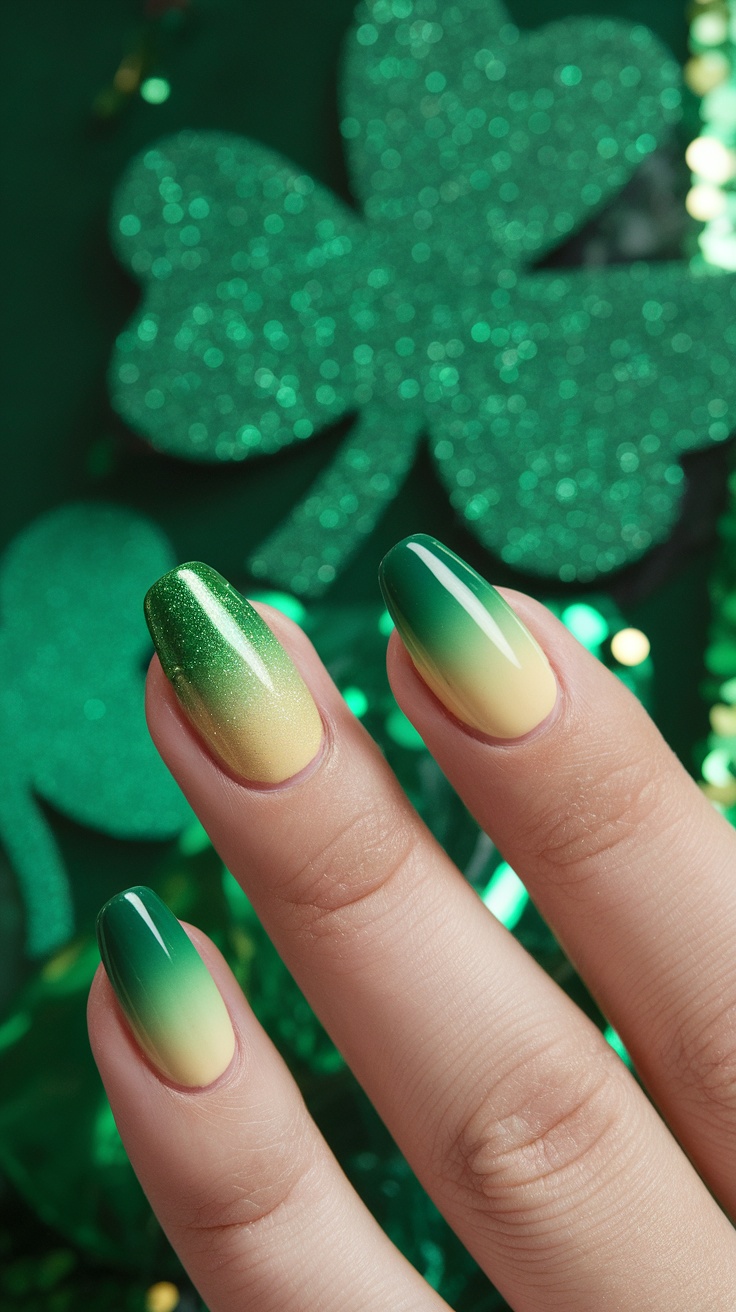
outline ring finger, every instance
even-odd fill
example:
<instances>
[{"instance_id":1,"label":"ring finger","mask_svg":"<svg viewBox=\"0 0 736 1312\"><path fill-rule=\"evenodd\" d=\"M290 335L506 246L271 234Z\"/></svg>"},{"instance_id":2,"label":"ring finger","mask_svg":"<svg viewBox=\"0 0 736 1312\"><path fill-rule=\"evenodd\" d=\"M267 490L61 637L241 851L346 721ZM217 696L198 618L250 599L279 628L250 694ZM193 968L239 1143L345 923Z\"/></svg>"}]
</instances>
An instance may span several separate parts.
<instances>
[{"instance_id":1,"label":"ring finger","mask_svg":"<svg viewBox=\"0 0 736 1312\"><path fill-rule=\"evenodd\" d=\"M90 994L89 1025L93 1049L126 1150L160 1221L211 1312L285 1312L448 1312L445 1304L399 1254L358 1199L314 1125L283 1062L255 1020L232 975L213 945L195 929L185 930L152 890L136 887L114 897L100 913L99 934L106 974L100 969Z\"/></svg>"}]
</instances>

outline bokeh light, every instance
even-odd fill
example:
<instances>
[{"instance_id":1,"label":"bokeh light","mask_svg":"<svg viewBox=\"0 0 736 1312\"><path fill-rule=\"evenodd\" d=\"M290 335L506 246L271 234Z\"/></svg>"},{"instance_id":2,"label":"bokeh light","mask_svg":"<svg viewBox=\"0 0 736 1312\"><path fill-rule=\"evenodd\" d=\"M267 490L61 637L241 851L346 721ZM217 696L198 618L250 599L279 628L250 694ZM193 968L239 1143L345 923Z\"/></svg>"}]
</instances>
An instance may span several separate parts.
<instances>
[{"instance_id":1,"label":"bokeh light","mask_svg":"<svg viewBox=\"0 0 736 1312\"><path fill-rule=\"evenodd\" d=\"M520 919L529 900L529 896L522 882L513 870L506 862L502 862L492 876L486 889L481 895L481 899L487 907L506 928L513 929Z\"/></svg>"},{"instance_id":2,"label":"bokeh light","mask_svg":"<svg viewBox=\"0 0 736 1312\"><path fill-rule=\"evenodd\" d=\"M625 628L616 633L611 641L611 652L618 663L627 666L636 666L642 664L650 654L650 643L648 638L641 630L634 628Z\"/></svg>"},{"instance_id":3,"label":"bokeh light","mask_svg":"<svg viewBox=\"0 0 736 1312\"><path fill-rule=\"evenodd\" d=\"M274 590L254 592L250 594L254 599L272 606L300 625L303 625L307 615L306 607L299 599L288 593Z\"/></svg>"},{"instance_id":4,"label":"bokeh light","mask_svg":"<svg viewBox=\"0 0 736 1312\"><path fill-rule=\"evenodd\" d=\"M695 219L705 222L719 217L726 212L727 204L725 195L716 187L709 183L698 183L689 190L686 197L685 204L689 214Z\"/></svg>"},{"instance_id":5,"label":"bokeh light","mask_svg":"<svg viewBox=\"0 0 736 1312\"><path fill-rule=\"evenodd\" d=\"M149 104L156 105L164 103L169 97L171 93L171 88L169 83L166 79L159 77L149 77L141 84L140 91L141 97Z\"/></svg>"},{"instance_id":6,"label":"bokeh light","mask_svg":"<svg viewBox=\"0 0 736 1312\"><path fill-rule=\"evenodd\" d=\"M732 151L714 137L700 136L691 142L686 151L686 161L692 172L709 183L723 184L734 176L736 169L736 159Z\"/></svg>"},{"instance_id":7,"label":"bokeh light","mask_svg":"<svg viewBox=\"0 0 736 1312\"><path fill-rule=\"evenodd\" d=\"M730 63L727 57L720 51L714 50L693 56L687 62L684 69L684 78L689 88L697 95L704 96L723 83L730 74Z\"/></svg>"},{"instance_id":8,"label":"bokeh light","mask_svg":"<svg viewBox=\"0 0 736 1312\"><path fill-rule=\"evenodd\" d=\"M145 1304L146 1312L173 1312L178 1307L181 1297L180 1292L176 1285L168 1281L160 1281L149 1287L145 1296Z\"/></svg>"},{"instance_id":9,"label":"bokeh light","mask_svg":"<svg viewBox=\"0 0 736 1312\"><path fill-rule=\"evenodd\" d=\"M701 772L704 779L710 784L721 787L733 783L734 779L729 767L730 753L726 748L715 748L708 753L703 762Z\"/></svg>"},{"instance_id":10,"label":"bokeh light","mask_svg":"<svg viewBox=\"0 0 736 1312\"><path fill-rule=\"evenodd\" d=\"M352 686L344 689L342 694L345 701L351 711L357 718L361 718L366 712L369 704L367 696L360 688Z\"/></svg>"},{"instance_id":11,"label":"bokeh light","mask_svg":"<svg viewBox=\"0 0 736 1312\"><path fill-rule=\"evenodd\" d=\"M391 739L399 745L410 750L422 750L425 746L422 738L398 705L387 717L385 723L385 729Z\"/></svg>"},{"instance_id":12,"label":"bokeh light","mask_svg":"<svg viewBox=\"0 0 736 1312\"><path fill-rule=\"evenodd\" d=\"M561 616L562 621L570 631L588 650L595 651L605 641L609 634L609 626L603 615L591 605L584 603L573 603L564 609Z\"/></svg>"},{"instance_id":13,"label":"bokeh light","mask_svg":"<svg viewBox=\"0 0 736 1312\"><path fill-rule=\"evenodd\" d=\"M629 1055L618 1033L614 1030L612 1026L608 1025L604 1031L604 1038L609 1045L626 1064L630 1066L631 1062Z\"/></svg>"}]
</instances>

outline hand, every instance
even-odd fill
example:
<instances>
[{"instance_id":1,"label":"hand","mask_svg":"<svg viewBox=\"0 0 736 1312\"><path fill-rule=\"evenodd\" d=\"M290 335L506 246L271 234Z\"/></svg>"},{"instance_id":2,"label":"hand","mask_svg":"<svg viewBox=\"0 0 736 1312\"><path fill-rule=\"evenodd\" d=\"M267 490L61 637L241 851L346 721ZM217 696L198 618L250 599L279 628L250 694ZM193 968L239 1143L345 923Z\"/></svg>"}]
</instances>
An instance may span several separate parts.
<instances>
[{"instance_id":1,"label":"hand","mask_svg":"<svg viewBox=\"0 0 736 1312\"><path fill-rule=\"evenodd\" d=\"M148 717L153 738L228 867L242 884L274 942L424 1185L464 1243L516 1312L725 1312L736 1307L736 1236L727 1217L736 1204L736 837L680 766L637 701L539 604L506 589L501 596L434 540L418 536L396 546L383 564L383 587L397 626L389 645L389 671L396 697L451 782L528 888L633 1057L654 1106L597 1030L491 915L420 821L377 748L348 709L301 630L265 606L255 611L206 566L184 566L159 580L146 600L157 651L148 680ZM347 1182L303 1105L296 1086L213 945L192 926L184 930L153 893L138 889L117 896L100 914L102 960L89 1000L92 1045L126 1149L154 1209L211 1312L426 1312L446 1306L390 1243Z\"/></svg>"}]
</instances>

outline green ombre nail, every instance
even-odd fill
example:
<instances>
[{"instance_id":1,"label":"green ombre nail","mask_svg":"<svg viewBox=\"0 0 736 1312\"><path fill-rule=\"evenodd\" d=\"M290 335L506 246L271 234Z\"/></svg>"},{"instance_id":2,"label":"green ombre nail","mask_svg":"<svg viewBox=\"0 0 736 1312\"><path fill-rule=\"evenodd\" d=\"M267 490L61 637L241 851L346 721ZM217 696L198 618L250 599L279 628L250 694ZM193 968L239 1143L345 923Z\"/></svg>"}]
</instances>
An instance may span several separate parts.
<instances>
[{"instance_id":1,"label":"green ombre nail","mask_svg":"<svg viewBox=\"0 0 736 1312\"><path fill-rule=\"evenodd\" d=\"M493 587L450 550L428 535L414 535L393 546L381 564L380 581L387 607L420 675L446 707L461 721L487 735L507 739L518 738L540 724L551 712L557 697L557 682L543 651L510 606Z\"/></svg>"},{"instance_id":2,"label":"green ombre nail","mask_svg":"<svg viewBox=\"0 0 736 1312\"><path fill-rule=\"evenodd\" d=\"M201 563L186 563L164 575L149 589L144 606L146 619L163 668L186 714L213 750L234 773L253 782L278 783L296 774L315 757L322 739L322 722L313 698L289 656L256 610L215 570Z\"/></svg>"},{"instance_id":3,"label":"green ombre nail","mask_svg":"<svg viewBox=\"0 0 736 1312\"><path fill-rule=\"evenodd\" d=\"M97 923L97 936L104 968L138 1043L156 1067L174 1083L200 1088L211 1083L228 1068L236 1045L228 1011L208 969L178 920L152 890L137 886L113 897L100 911Z\"/></svg>"}]
</instances>

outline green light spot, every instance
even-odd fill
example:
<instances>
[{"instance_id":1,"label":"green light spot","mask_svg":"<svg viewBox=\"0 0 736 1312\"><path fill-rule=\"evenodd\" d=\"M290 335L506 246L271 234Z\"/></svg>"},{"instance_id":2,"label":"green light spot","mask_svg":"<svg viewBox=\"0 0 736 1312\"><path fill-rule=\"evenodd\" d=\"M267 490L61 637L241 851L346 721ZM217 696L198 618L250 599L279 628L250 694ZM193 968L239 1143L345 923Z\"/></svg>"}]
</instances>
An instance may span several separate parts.
<instances>
[{"instance_id":1,"label":"green light spot","mask_svg":"<svg viewBox=\"0 0 736 1312\"><path fill-rule=\"evenodd\" d=\"M369 703L366 694L360 689L356 687L349 687L343 690L343 697L349 708L356 717L360 718L366 713Z\"/></svg>"},{"instance_id":2,"label":"green light spot","mask_svg":"<svg viewBox=\"0 0 736 1312\"><path fill-rule=\"evenodd\" d=\"M18 1012L0 1026L0 1050L6 1049L21 1039L31 1029L31 1018L27 1013Z\"/></svg>"},{"instance_id":3,"label":"green light spot","mask_svg":"<svg viewBox=\"0 0 736 1312\"><path fill-rule=\"evenodd\" d=\"M385 724L386 730L390 737L399 745L410 750L421 750L425 747L422 738L400 708L396 707L387 717Z\"/></svg>"},{"instance_id":4,"label":"green light spot","mask_svg":"<svg viewBox=\"0 0 736 1312\"><path fill-rule=\"evenodd\" d=\"M126 1160L126 1154L109 1104L105 1098L100 1106L92 1127L94 1161L104 1166L114 1165L118 1166Z\"/></svg>"},{"instance_id":5,"label":"green light spot","mask_svg":"<svg viewBox=\"0 0 736 1312\"><path fill-rule=\"evenodd\" d=\"M497 868L485 890L481 895L481 900L497 919L509 929L513 929L521 918L529 899L528 894L521 881L516 874L506 862L502 862Z\"/></svg>"},{"instance_id":6,"label":"green light spot","mask_svg":"<svg viewBox=\"0 0 736 1312\"><path fill-rule=\"evenodd\" d=\"M621 1039L615 1030L609 1024L604 1031L604 1037L606 1041L617 1054L628 1066L632 1065L629 1055Z\"/></svg>"},{"instance_id":7,"label":"green light spot","mask_svg":"<svg viewBox=\"0 0 736 1312\"><path fill-rule=\"evenodd\" d=\"M736 678L731 678L720 687L720 695L722 700L730 705L736 704Z\"/></svg>"},{"instance_id":8,"label":"green light spot","mask_svg":"<svg viewBox=\"0 0 736 1312\"><path fill-rule=\"evenodd\" d=\"M196 820L183 831L178 842L179 850L186 856L193 856L210 846L210 839L200 821Z\"/></svg>"},{"instance_id":9,"label":"green light spot","mask_svg":"<svg viewBox=\"0 0 736 1312\"><path fill-rule=\"evenodd\" d=\"M307 609L300 600L292 595L277 591L266 591L251 594L254 599L265 603L274 607L293 620L302 626L307 616Z\"/></svg>"},{"instance_id":10,"label":"green light spot","mask_svg":"<svg viewBox=\"0 0 736 1312\"><path fill-rule=\"evenodd\" d=\"M384 610L379 618L378 625L379 632L386 637L389 637L395 626L388 610Z\"/></svg>"},{"instance_id":11,"label":"green light spot","mask_svg":"<svg viewBox=\"0 0 736 1312\"><path fill-rule=\"evenodd\" d=\"M104 717L106 713L106 707L104 702L96 698L92 698L85 701L83 708L83 712L86 719L92 722L97 721Z\"/></svg>"},{"instance_id":12,"label":"green light spot","mask_svg":"<svg viewBox=\"0 0 736 1312\"><path fill-rule=\"evenodd\" d=\"M446 78L440 71L433 71L425 79L425 85L428 91L435 94L441 93L446 88Z\"/></svg>"},{"instance_id":13,"label":"green light spot","mask_svg":"<svg viewBox=\"0 0 736 1312\"><path fill-rule=\"evenodd\" d=\"M484 321L479 321L471 327L471 336L473 340L479 343L483 343L489 339L491 335L491 330L489 324Z\"/></svg>"},{"instance_id":14,"label":"green light spot","mask_svg":"<svg viewBox=\"0 0 736 1312\"><path fill-rule=\"evenodd\" d=\"M580 68L574 65L569 65L562 68L559 75L561 83L568 87L579 85L582 80L582 72Z\"/></svg>"},{"instance_id":15,"label":"green light spot","mask_svg":"<svg viewBox=\"0 0 736 1312\"><path fill-rule=\"evenodd\" d=\"M595 651L607 638L609 634L609 626L603 615L590 605L583 603L573 603L564 609L561 616L562 621L569 630L588 650Z\"/></svg>"},{"instance_id":16,"label":"green light spot","mask_svg":"<svg viewBox=\"0 0 736 1312\"><path fill-rule=\"evenodd\" d=\"M124 216L120 219L119 226L120 232L125 236L131 237L137 235L141 229L141 224L139 219L134 214L129 214Z\"/></svg>"},{"instance_id":17,"label":"green light spot","mask_svg":"<svg viewBox=\"0 0 736 1312\"><path fill-rule=\"evenodd\" d=\"M733 782L733 776L729 768L730 752L724 748L718 748L709 752L702 763L702 775L707 782L715 786L724 786Z\"/></svg>"},{"instance_id":18,"label":"green light spot","mask_svg":"<svg viewBox=\"0 0 736 1312\"><path fill-rule=\"evenodd\" d=\"M147 103L155 105L164 103L169 97L172 90L168 81L159 77L152 77L143 81L140 88L140 95Z\"/></svg>"}]
</instances>

